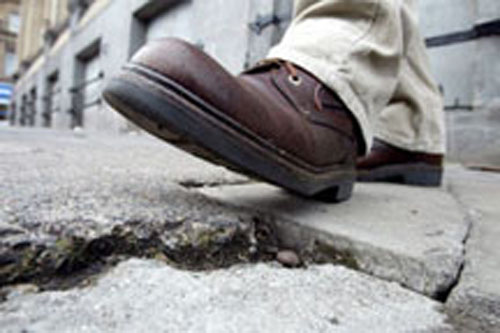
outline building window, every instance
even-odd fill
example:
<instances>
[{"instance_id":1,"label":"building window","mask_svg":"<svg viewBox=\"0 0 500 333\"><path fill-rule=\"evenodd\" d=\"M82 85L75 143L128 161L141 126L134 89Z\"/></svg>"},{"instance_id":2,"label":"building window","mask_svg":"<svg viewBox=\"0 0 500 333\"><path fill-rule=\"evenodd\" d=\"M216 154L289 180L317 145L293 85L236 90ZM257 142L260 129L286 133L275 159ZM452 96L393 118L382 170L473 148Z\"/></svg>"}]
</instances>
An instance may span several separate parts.
<instances>
[{"instance_id":1,"label":"building window","mask_svg":"<svg viewBox=\"0 0 500 333\"><path fill-rule=\"evenodd\" d=\"M16 55L14 52L8 51L5 53L4 62L4 75L6 76L10 76L14 74L16 69L17 63Z\"/></svg>"},{"instance_id":2,"label":"building window","mask_svg":"<svg viewBox=\"0 0 500 333\"><path fill-rule=\"evenodd\" d=\"M18 14L16 13L10 13L8 19L8 30L13 33L18 34L20 29L20 18Z\"/></svg>"},{"instance_id":3,"label":"building window","mask_svg":"<svg viewBox=\"0 0 500 333\"><path fill-rule=\"evenodd\" d=\"M35 126L36 122L37 114L37 91L35 87L31 90L30 94L30 98L28 104L29 108L28 119L28 125L31 126Z\"/></svg>"},{"instance_id":4,"label":"building window","mask_svg":"<svg viewBox=\"0 0 500 333\"><path fill-rule=\"evenodd\" d=\"M57 71L51 75L47 78L46 85L46 94L43 98L44 102L44 110L42 114L43 120L43 125L46 127L51 127L53 115L54 113L59 112L60 105L59 105L61 89L59 87L59 75Z\"/></svg>"}]
</instances>

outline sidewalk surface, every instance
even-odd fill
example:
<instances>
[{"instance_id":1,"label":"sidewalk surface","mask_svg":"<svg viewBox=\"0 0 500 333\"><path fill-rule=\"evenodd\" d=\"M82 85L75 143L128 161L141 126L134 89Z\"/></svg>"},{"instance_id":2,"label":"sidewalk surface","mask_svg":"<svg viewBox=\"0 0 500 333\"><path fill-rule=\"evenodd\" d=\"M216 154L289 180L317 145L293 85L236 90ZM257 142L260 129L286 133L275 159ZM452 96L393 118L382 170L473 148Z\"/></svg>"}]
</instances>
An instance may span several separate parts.
<instances>
[{"instance_id":1,"label":"sidewalk surface","mask_svg":"<svg viewBox=\"0 0 500 333\"><path fill-rule=\"evenodd\" d=\"M455 164L448 167L444 186L438 190L385 184L357 184L352 200L339 204L325 204L296 197L281 190L203 162L145 135L104 136L95 134L0 128L0 327L7 332L101 331L112 332L158 331L225 332L416 332L500 332L500 223L500 174L469 171Z\"/></svg>"}]
</instances>

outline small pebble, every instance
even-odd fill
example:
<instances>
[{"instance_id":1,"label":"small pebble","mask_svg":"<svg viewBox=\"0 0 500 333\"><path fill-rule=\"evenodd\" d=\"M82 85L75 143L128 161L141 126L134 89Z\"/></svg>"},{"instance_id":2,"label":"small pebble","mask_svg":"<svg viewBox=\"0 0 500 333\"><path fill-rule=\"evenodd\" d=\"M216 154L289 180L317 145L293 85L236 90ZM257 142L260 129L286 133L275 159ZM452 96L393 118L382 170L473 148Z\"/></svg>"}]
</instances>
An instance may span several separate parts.
<instances>
[{"instance_id":1,"label":"small pebble","mask_svg":"<svg viewBox=\"0 0 500 333\"><path fill-rule=\"evenodd\" d=\"M297 267L301 265L301 261L299 257L294 251L288 250L284 250L277 253L276 260L286 267Z\"/></svg>"}]
</instances>

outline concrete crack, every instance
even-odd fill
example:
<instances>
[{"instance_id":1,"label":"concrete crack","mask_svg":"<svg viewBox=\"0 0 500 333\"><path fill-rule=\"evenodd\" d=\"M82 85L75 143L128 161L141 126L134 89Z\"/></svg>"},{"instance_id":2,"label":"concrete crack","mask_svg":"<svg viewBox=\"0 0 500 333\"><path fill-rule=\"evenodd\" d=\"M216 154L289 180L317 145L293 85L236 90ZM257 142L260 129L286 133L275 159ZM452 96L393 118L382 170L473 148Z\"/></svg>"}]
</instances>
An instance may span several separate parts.
<instances>
[{"instance_id":1,"label":"concrete crack","mask_svg":"<svg viewBox=\"0 0 500 333\"><path fill-rule=\"evenodd\" d=\"M34 242L20 237L8 241L4 239L0 245L0 286L21 283L33 283L51 287L51 280L69 277L88 271L94 273L104 267L130 257L155 258L179 268L194 270L207 270L231 266L236 263L253 262L273 259L274 257L266 253L265 248L270 244L275 244L270 235L258 232L262 226L251 227L249 221L213 219L209 221L194 221L188 220L177 223L166 222L153 227L149 224L133 221L113 228L108 232L103 232L97 237L65 236L56 237L50 242ZM257 238L253 233L258 233Z\"/></svg>"},{"instance_id":2,"label":"concrete crack","mask_svg":"<svg viewBox=\"0 0 500 333\"><path fill-rule=\"evenodd\" d=\"M251 184L257 181L249 179L236 180L230 181L231 180L209 181L205 181L193 179L187 179L178 182L179 185L187 189L192 189L213 188L223 186L229 186L246 185Z\"/></svg>"},{"instance_id":3,"label":"concrete crack","mask_svg":"<svg viewBox=\"0 0 500 333\"><path fill-rule=\"evenodd\" d=\"M475 220L473 212L461 198L457 192L454 188L452 184L448 184L446 190L457 203L461 210L467 225L467 229L463 239L462 240L463 253L462 254L462 260L459 268L453 281L448 288L444 289L438 293L436 299L442 303L446 303L453 291L457 286L461 280L462 274L465 268L466 263L467 243L468 241L475 223Z\"/></svg>"},{"instance_id":4,"label":"concrete crack","mask_svg":"<svg viewBox=\"0 0 500 333\"><path fill-rule=\"evenodd\" d=\"M274 261L283 250L296 250L300 266L327 263L339 264L356 269L357 263L348 252L342 252L322 242L316 241L308 250L300 251L282 241L273 217L262 214L242 214L239 218L227 219L210 218L206 221L186 220L152 224L139 221L129 221L114 227L108 231L92 237L70 236L56 236L49 242L47 236L43 241L33 242L19 235L16 239L3 239L0 243L0 287L23 283L35 284L42 290L69 289L126 259L132 257L157 259L177 268L197 271L227 268L236 264Z\"/></svg>"}]
</instances>

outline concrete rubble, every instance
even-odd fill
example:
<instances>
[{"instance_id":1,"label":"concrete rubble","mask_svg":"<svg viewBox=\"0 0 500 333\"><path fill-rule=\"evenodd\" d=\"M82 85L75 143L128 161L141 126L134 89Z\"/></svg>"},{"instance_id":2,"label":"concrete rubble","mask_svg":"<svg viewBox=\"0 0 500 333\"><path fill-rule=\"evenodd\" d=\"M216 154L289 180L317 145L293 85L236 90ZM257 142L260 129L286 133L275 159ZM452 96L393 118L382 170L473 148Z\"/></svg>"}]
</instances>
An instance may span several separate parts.
<instances>
[{"instance_id":1,"label":"concrete rubble","mask_svg":"<svg viewBox=\"0 0 500 333\"><path fill-rule=\"evenodd\" d=\"M0 134L0 327L7 332L92 331L116 331L267 332L279 330L290 332L347 332L358 331L383 332L500 332L500 289L498 283L500 249L496 245L500 212L496 204L500 188L500 174L473 172L454 165L448 168L445 186L440 189L425 189L383 184L358 184L353 199L343 204L328 204L306 200L193 158L145 135L112 137L90 134L1 128Z\"/></svg>"}]
</instances>

